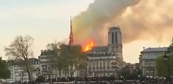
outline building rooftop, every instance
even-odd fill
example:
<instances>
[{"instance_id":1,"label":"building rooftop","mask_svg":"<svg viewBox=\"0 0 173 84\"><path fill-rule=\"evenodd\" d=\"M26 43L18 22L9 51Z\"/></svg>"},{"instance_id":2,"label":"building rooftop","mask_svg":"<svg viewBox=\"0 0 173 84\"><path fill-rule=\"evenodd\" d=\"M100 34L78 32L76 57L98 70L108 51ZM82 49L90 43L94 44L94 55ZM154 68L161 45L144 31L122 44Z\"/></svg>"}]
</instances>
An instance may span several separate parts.
<instances>
[{"instance_id":1,"label":"building rooftop","mask_svg":"<svg viewBox=\"0 0 173 84\"><path fill-rule=\"evenodd\" d=\"M39 59L35 58L29 58L29 61L39 61Z\"/></svg>"},{"instance_id":2,"label":"building rooftop","mask_svg":"<svg viewBox=\"0 0 173 84\"><path fill-rule=\"evenodd\" d=\"M106 56L117 56L119 54L113 53L105 53L107 52L103 53L101 53L97 52L99 53L95 52L97 53L88 53L87 55L91 57Z\"/></svg>"},{"instance_id":3,"label":"building rooftop","mask_svg":"<svg viewBox=\"0 0 173 84\"><path fill-rule=\"evenodd\" d=\"M108 53L108 46L96 46L94 47L93 48L93 49L87 52L87 55L90 56L116 56L118 54L114 53Z\"/></svg>"},{"instance_id":4,"label":"building rooftop","mask_svg":"<svg viewBox=\"0 0 173 84\"><path fill-rule=\"evenodd\" d=\"M7 64L10 65L19 65L23 62L20 60L7 60ZM30 58L28 59L31 64L34 64L35 62L39 62L39 59L35 58Z\"/></svg>"},{"instance_id":5,"label":"building rooftop","mask_svg":"<svg viewBox=\"0 0 173 84\"><path fill-rule=\"evenodd\" d=\"M109 31L110 30L120 30L120 27L118 26L116 27L110 27Z\"/></svg>"},{"instance_id":6,"label":"building rooftop","mask_svg":"<svg viewBox=\"0 0 173 84\"><path fill-rule=\"evenodd\" d=\"M105 53L103 52L108 52L108 46L95 46L91 49L93 50L91 50L86 53L92 53L101 52Z\"/></svg>"},{"instance_id":7,"label":"building rooftop","mask_svg":"<svg viewBox=\"0 0 173 84\"><path fill-rule=\"evenodd\" d=\"M152 48L148 47L150 48L147 48L140 52L143 53L156 52L163 52L167 51L167 48L169 47L162 47Z\"/></svg>"}]
</instances>

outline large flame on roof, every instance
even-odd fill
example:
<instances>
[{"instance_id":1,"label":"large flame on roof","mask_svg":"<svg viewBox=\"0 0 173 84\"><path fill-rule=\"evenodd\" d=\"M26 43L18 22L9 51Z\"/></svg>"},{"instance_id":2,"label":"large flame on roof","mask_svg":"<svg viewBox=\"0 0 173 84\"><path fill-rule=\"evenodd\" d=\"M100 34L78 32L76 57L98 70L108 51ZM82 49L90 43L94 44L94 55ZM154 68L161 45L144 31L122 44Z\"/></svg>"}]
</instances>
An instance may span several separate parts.
<instances>
[{"instance_id":1,"label":"large flame on roof","mask_svg":"<svg viewBox=\"0 0 173 84\"><path fill-rule=\"evenodd\" d=\"M95 42L91 40L87 42L83 45L83 52L88 52L86 51L93 50L91 49L95 46Z\"/></svg>"}]
</instances>

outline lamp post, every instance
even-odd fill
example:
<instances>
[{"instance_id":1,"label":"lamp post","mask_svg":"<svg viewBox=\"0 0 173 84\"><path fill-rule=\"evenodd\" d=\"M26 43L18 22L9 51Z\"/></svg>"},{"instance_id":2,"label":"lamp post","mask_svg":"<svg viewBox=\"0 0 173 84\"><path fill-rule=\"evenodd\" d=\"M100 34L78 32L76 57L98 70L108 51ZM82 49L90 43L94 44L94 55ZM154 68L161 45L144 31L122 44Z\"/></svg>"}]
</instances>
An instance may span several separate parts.
<instances>
[{"instance_id":1,"label":"lamp post","mask_svg":"<svg viewBox=\"0 0 173 84\"><path fill-rule=\"evenodd\" d=\"M167 79L169 82L170 83L171 83L171 79L170 75L171 73L171 69L170 65L169 60L170 49L168 48L169 49L165 52L163 58L164 56L164 61L167 66L168 73L167 78Z\"/></svg>"}]
</instances>

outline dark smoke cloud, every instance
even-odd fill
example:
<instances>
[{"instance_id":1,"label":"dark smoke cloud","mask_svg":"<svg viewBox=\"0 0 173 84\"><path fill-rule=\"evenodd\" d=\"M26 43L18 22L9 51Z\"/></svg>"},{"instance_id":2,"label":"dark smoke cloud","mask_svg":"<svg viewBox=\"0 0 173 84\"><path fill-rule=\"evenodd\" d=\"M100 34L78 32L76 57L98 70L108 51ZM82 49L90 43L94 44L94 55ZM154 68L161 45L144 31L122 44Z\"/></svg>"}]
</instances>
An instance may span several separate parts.
<instances>
[{"instance_id":1,"label":"dark smoke cloud","mask_svg":"<svg viewBox=\"0 0 173 84\"><path fill-rule=\"evenodd\" d=\"M95 40L98 45L103 44L107 44L107 38L108 28L113 26L120 25L122 31L123 37L123 42L126 43L141 39L149 39L147 38L158 40L156 41L161 41L165 39L169 36L170 38L170 33L172 32L173 34L173 27L172 29L173 23L173 10L171 6L173 5L173 1L171 0L95 0L95 2L89 5L88 9L77 16L73 18L74 34L74 39L75 43L79 43L82 44L88 40L91 39Z\"/></svg>"}]
</instances>

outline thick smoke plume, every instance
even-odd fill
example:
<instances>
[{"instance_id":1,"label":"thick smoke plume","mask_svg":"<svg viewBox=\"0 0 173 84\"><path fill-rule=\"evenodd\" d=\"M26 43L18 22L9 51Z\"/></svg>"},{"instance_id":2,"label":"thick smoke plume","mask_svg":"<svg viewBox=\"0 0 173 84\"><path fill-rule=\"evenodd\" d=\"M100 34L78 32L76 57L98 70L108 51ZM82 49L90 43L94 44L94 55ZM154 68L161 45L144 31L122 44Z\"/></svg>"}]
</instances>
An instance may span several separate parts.
<instances>
[{"instance_id":1,"label":"thick smoke plume","mask_svg":"<svg viewBox=\"0 0 173 84\"><path fill-rule=\"evenodd\" d=\"M95 0L95 2L89 5L88 9L77 16L73 18L74 34L74 39L75 43L83 43L90 39L92 39L96 41L97 45L103 44L107 44L107 36L109 27L115 26L119 25L122 31L123 37L123 43L126 43L141 39L153 39L157 41L162 41L171 37L172 37L171 33L173 33L173 10L172 6L173 4L173 0Z\"/></svg>"}]
</instances>

